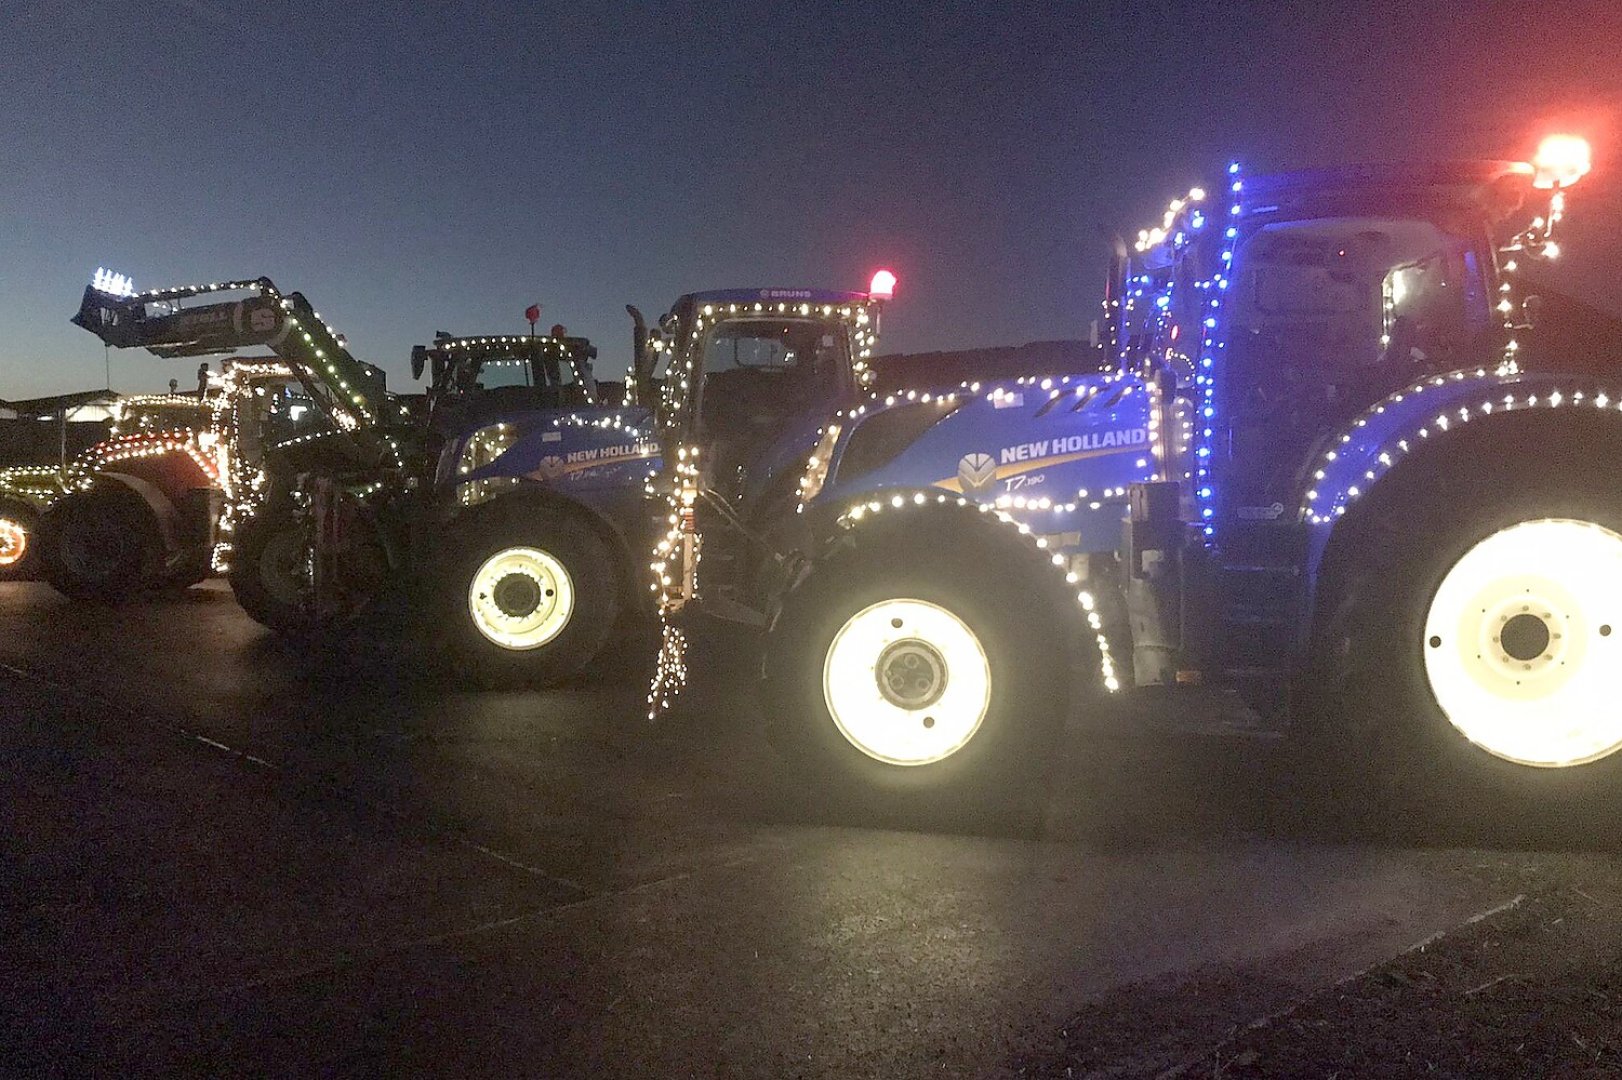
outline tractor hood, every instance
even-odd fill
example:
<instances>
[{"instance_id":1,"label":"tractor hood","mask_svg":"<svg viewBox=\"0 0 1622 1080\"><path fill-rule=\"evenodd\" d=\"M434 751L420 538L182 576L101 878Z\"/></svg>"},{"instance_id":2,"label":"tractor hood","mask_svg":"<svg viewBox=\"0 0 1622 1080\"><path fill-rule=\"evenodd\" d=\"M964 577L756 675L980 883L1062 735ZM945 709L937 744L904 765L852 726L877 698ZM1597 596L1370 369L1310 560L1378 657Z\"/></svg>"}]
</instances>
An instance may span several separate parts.
<instances>
[{"instance_id":1,"label":"tractor hood","mask_svg":"<svg viewBox=\"0 0 1622 1080\"><path fill-rule=\"evenodd\" d=\"M991 388L972 384L938 394L912 391L869 404L844 420L818 502L844 502L888 489L938 489L981 502L1053 505L1123 497L1126 485L1154 477L1157 459L1152 443L1150 389L1135 377L1115 372L1052 378L1027 378Z\"/></svg>"}]
</instances>

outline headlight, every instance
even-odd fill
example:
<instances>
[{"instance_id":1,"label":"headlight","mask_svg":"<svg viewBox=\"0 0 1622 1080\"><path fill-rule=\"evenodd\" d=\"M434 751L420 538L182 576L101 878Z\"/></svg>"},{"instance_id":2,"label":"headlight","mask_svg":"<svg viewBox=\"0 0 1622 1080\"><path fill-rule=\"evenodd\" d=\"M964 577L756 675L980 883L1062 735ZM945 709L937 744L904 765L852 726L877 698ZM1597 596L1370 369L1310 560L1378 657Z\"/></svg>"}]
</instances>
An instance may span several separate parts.
<instances>
[{"instance_id":1,"label":"headlight","mask_svg":"<svg viewBox=\"0 0 1622 1080\"><path fill-rule=\"evenodd\" d=\"M499 423L476 430L465 442L458 457L457 472L458 476L466 475L491 464L499 458L517 441L518 432L512 424Z\"/></svg>"},{"instance_id":2,"label":"headlight","mask_svg":"<svg viewBox=\"0 0 1622 1080\"><path fill-rule=\"evenodd\" d=\"M808 461L806 470L800 482L800 500L802 504L807 503L816 498L822 489L827 477L833 452L841 431L841 425L837 423L829 423L825 429Z\"/></svg>"}]
</instances>

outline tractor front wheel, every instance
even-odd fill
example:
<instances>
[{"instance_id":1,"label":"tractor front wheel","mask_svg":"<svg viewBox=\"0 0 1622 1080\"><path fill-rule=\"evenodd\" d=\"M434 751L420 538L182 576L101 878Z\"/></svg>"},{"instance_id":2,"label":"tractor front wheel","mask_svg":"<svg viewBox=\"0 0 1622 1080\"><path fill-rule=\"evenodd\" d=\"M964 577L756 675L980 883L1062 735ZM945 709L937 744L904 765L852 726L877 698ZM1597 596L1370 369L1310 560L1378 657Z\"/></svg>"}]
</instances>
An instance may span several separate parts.
<instances>
[{"instance_id":1,"label":"tractor front wheel","mask_svg":"<svg viewBox=\"0 0 1622 1080\"><path fill-rule=\"evenodd\" d=\"M31 579L38 568L38 545L36 541L38 525L38 515L28 504L11 500L0 500L0 581Z\"/></svg>"},{"instance_id":2,"label":"tractor front wheel","mask_svg":"<svg viewBox=\"0 0 1622 1080\"><path fill-rule=\"evenodd\" d=\"M846 795L886 803L969 795L1005 801L1043 774L1072 699L1064 632L1043 616L1042 596L1022 596L1022 580L1005 559L969 543L954 546L923 543L902 551L890 543L837 556L788 594L766 643L764 694L769 734L781 751L816 785L832 783ZM1001 566L1002 574L987 574L987 566Z\"/></svg>"},{"instance_id":3,"label":"tractor front wheel","mask_svg":"<svg viewBox=\"0 0 1622 1080\"><path fill-rule=\"evenodd\" d=\"M493 505L475 510L450 534L446 576L438 587L448 645L462 670L482 685L499 686L552 684L578 674L603 648L620 614L618 575L606 545L588 524L568 512L544 507Z\"/></svg>"},{"instance_id":4,"label":"tractor front wheel","mask_svg":"<svg viewBox=\"0 0 1622 1080\"><path fill-rule=\"evenodd\" d=\"M310 570L310 526L292 512L279 513L268 511L249 518L238 527L231 556L229 580L236 601L251 618L279 634L297 637L315 630Z\"/></svg>"}]
</instances>

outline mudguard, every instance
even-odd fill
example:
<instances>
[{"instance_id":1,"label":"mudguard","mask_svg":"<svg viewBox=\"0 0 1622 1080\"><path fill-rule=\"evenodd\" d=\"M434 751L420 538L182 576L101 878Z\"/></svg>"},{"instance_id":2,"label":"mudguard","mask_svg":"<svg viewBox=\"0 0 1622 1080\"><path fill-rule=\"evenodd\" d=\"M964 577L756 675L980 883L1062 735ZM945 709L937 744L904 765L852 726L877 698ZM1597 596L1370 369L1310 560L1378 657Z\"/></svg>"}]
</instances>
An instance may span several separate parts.
<instances>
[{"instance_id":1,"label":"mudguard","mask_svg":"<svg viewBox=\"0 0 1622 1080\"><path fill-rule=\"evenodd\" d=\"M1543 372L1512 373L1491 369L1474 369L1435 376L1392 395L1368 409L1348 427L1328 440L1326 449L1308 475L1308 485L1299 512L1310 533L1306 569L1307 581L1315 584L1323 557L1338 522L1358 499L1368 493L1389 470L1411 454L1448 438L1451 433L1474 420L1526 410L1563 408L1617 412L1618 431L1622 433L1622 378L1611 389L1592 378Z\"/></svg>"},{"instance_id":2,"label":"mudguard","mask_svg":"<svg viewBox=\"0 0 1622 1080\"><path fill-rule=\"evenodd\" d=\"M826 521L826 528L807 557L795 568L793 579L782 592L787 593L818 572L839 573L841 551L866 542L887 543L904 550L923 532L933 531L959 539L978 533L987 549L1035 557L1036 570L1046 572L1056 612L1073 630L1094 644L1098 687L1110 693L1119 692L1121 685L1095 597L1067 567L1067 560L1056 544L1036 533L1032 526L988 502L976 502L965 495L933 488L906 490L895 489L864 502L855 502ZM773 625L781 606L772 611Z\"/></svg>"}]
</instances>

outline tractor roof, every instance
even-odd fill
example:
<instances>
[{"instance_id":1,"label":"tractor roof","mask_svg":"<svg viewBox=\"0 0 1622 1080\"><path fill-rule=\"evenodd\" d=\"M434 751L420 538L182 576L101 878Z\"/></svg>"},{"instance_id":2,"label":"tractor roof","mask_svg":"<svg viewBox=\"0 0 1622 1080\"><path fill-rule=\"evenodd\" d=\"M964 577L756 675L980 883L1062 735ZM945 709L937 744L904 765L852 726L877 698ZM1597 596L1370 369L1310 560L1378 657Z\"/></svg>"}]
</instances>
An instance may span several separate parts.
<instances>
[{"instance_id":1,"label":"tractor roof","mask_svg":"<svg viewBox=\"0 0 1622 1080\"><path fill-rule=\"evenodd\" d=\"M680 301L690 301L696 304L789 303L807 303L817 305L848 305L870 303L870 294L862 292L815 289L773 288L738 288L706 291L689 294Z\"/></svg>"},{"instance_id":2,"label":"tractor roof","mask_svg":"<svg viewBox=\"0 0 1622 1080\"><path fill-rule=\"evenodd\" d=\"M1252 206L1274 198L1308 197L1365 188L1399 189L1448 188L1474 189L1494 184L1508 177L1523 178L1529 185L1534 173L1532 166L1521 162L1478 160L1456 160L1424 163L1368 163L1246 176L1243 182L1246 202Z\"/></svg>"}]
</instances>

